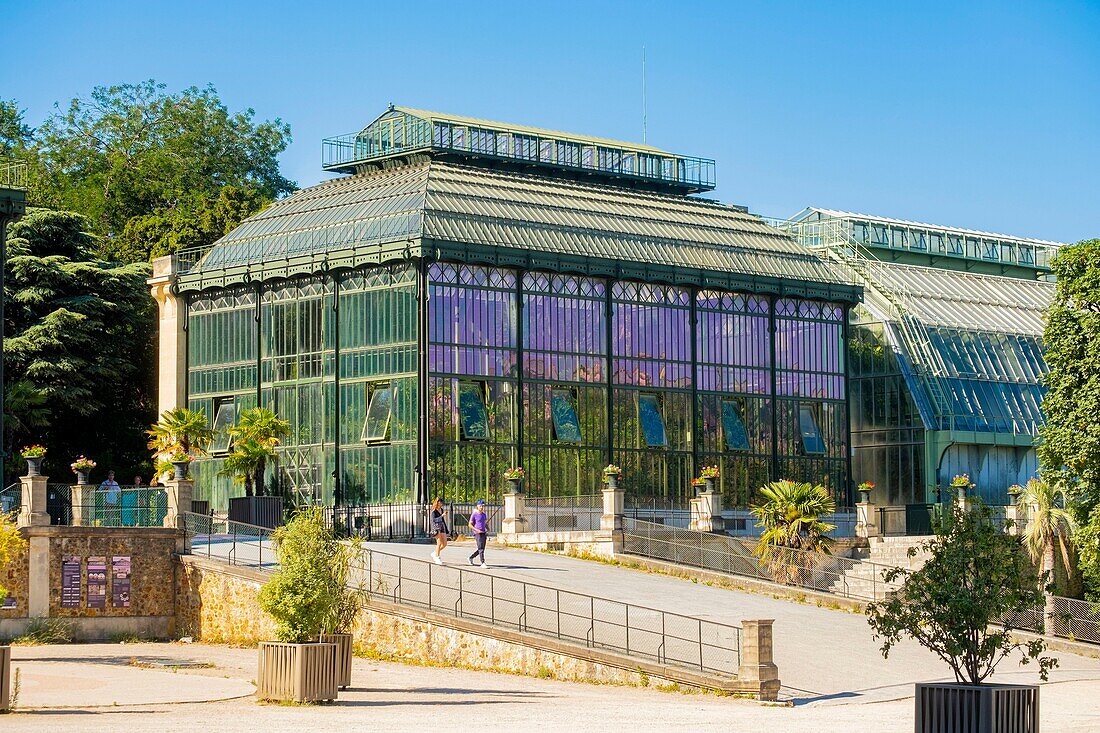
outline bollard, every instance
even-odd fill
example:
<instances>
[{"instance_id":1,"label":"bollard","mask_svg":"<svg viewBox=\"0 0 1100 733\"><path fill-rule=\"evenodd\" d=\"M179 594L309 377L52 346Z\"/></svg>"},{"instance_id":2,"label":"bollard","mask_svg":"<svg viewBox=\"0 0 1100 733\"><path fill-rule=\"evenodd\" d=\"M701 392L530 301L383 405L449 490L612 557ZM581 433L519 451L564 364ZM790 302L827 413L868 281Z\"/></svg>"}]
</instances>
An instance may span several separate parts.
<instances>
[{"instance_id":1,"label":"bollard","mask_svg":"<svg viewBox=\"0 0 1100 733\"><path fill-rule=\"evenodd\" d=\"M756 690L760 700L773 701L777 699L780 686L777 667L773 660L773 619L742 620L741 660L737 675L739 682L748 683Z\"/></svg>"}]
</instances>

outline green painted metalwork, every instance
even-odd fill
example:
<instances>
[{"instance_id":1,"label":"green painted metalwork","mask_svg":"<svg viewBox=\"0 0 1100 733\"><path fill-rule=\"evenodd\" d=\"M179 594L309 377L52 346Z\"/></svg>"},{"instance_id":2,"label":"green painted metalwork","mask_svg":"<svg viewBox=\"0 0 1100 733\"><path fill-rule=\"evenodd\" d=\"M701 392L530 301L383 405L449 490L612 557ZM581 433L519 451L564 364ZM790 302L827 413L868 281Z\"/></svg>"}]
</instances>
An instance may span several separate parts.
<instances>
[{"instance_id":1,"label":"green painted metalwork","mask_svg":"<svg viewBox=\"0 0 1100 733\"><path fill-rule=\"evenodd\" d=\"M322 165L325 170L346 173L355 173L388 159L425 154L469 161L484 161L496 166L510 164L520 169L533 167L597 179L604 179L683 195L716 188L714 160L675 154L648 146L400 107L393 107L359 132L325 139L322 144Z\"/></svg>"}]
</instances>

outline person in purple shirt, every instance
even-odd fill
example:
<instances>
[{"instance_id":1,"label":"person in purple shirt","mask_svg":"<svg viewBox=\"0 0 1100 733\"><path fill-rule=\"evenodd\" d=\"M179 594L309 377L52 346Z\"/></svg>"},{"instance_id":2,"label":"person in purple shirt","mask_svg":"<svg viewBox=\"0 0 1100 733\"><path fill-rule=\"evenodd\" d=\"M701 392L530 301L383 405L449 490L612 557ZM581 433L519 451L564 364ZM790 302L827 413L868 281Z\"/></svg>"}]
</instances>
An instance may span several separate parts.
<instances>
[{"instance_id":1,"label":"person in purple shirt","mask_svg":"<svg viewBox=\"0 0 1100 733\"><path fill-rule=\"evenodd\" d=\"M485 512L485 500L479 499L476 504L476 510L471 514L468 525L474 532L474 536L477 548L474 553L469 556L469 561L471 565L478 565L474 560L480 556L480 567L485 568L489 568L485 561L485 548L487 536L487 516Z\"/></svg>"}]
</instances>

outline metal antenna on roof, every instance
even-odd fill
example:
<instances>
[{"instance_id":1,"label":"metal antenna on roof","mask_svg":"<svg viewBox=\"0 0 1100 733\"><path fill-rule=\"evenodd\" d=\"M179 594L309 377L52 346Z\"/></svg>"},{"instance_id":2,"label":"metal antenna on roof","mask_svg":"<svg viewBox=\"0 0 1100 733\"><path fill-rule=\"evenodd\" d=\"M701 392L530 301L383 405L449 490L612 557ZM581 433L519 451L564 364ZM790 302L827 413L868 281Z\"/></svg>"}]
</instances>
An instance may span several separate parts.
<instances>
[{"instance_id":1,"label":"metal antenna on roof","mask_svg":"<svg viewBox=\"0 0 1100 733\"><path fill-rule=\"evenodd\" d=\"M642 47L642 108L643 144L647 144L647 108L646 85L646 48L644 44Z\"/></svg>"}]
</instances>

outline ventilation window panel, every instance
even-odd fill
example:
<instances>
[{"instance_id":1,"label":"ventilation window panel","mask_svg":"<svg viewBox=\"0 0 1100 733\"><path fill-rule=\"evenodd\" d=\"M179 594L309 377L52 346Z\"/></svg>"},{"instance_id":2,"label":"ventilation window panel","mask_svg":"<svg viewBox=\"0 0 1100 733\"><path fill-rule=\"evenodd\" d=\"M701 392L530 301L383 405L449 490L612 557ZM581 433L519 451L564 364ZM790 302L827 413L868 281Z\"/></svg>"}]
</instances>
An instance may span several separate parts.
<instances>
[{"instance_id":1,"label":"ventilation window panel","mask_svg":"<svg viewBox=\"0 0 1100 733\"><path fill-rule=\"evenodd\" d=\"M822 455L826 453L826 446L819 427L813 408L802 404L799 408L799 419L801 438L804 453L808 455Z\"/></svg>"},{"instance_id":2,"label":"ventilation window panel","mask_svg":"<svg viewBox=\"0 0 1100 733\"><path fill-rule=\"evenodd\" d=\"M215 416L213 428L215 435L211 445L211 453L228 452L232 438L227 430L235 423L236 409L234 399L230 397L215 399Z\"/></svg>"},{"instance_id":3,"label":"ventilation window panel","mask_svg":"<svg viewBox=\"0 0 1100 733\"><path fill-rule=\"evenodd\" d=\"M556 389L551 391L551 413L554 438L561 442L578 444L582 442L582 432L576 412L576 399L571 390L561 389Z\"/></svg>"},{"instance_id":4,"label":"ventilation window panel","mask_svg":"<svg viewBox=\"0 0 1100 733\"><path fill-rule=\"evenodd\" d=\"M362 440L366 442L379 442L387 439L393 408L393 388L391 384L375 385L370 394L368 407L362 430Z\"/></svg>"},{"instance_id":5,"label":"ventilation window panel","mask_svg":"<svg viewBox=\"0 0 1100 733\"><path fill-rule=\"evenodd\" d=\"M742 417L741 408L737 401L728 399L722 401L722 424L724 441L726 449L730 451L749 451L749 443Z\"/></svg>"},{"instance_id":6,"label":"ventilation window panel","mask_svg":"<svg viewBox=\"0 0 1100 733\"><path fill-rule=\"evenodd\" d=\"M461 383L458 387L458 407L461 436L462 440L488 440L488 420L485 402L485 389L482 383Z\"/></svg>"},{"instance_id":7,"label":"ventilation window panel","mask_svg":"<svg viewBox=\"0 0 1100 733\"><path fill-rule=\"evenodd\" d=\"M667 436L665 424L661 411L658 397L653 394L639 394L638 401L639 421L645 446L650 447L667 447Z\"/></svg>"}]
</instances>

